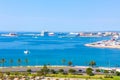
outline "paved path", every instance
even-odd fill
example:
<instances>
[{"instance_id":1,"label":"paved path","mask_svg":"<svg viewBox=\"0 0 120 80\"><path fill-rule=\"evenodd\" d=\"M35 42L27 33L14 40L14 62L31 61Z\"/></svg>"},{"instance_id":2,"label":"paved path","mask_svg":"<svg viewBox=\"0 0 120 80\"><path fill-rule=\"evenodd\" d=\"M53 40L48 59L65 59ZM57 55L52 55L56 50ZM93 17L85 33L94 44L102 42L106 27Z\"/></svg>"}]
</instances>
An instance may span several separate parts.
<instances>
[{"instance_id":1,"label":"paved path","mask_svg":"<svg viewBox=\"0 0 120 80\"><path fill-rule=\"evenodd\" d=\"M28 70L26 69L31 69L33 72L38 71L43 67L3 67L5 68L0 68L1 73L2 72L6 72L11 71L9 72L16 71L23 72ZM63 70L68 71L70 69L75 69L76 71L83 70L83 72L86 68L72 67L67 67L69 66L65 67L59 67L55 66L57 67L53 66L55 67L49 67L47 68L57 70L61 69L65 69Z\"/></svg>"}]
</instances>

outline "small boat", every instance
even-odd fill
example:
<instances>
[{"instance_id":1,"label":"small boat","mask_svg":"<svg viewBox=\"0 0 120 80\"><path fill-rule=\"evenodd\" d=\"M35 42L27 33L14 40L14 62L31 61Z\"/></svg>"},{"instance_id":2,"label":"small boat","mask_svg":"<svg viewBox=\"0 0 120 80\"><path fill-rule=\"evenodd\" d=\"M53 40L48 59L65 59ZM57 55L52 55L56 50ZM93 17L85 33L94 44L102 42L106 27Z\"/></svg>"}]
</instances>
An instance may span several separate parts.
<instances>
[{"instance_id":1,"label":"small boat","mask_svg":"<svg viewBox=\"0 0 120 80\"><path fill-rule=\"evenodd\" d=\"M30 53L27 49L26 51L25 49L24 54L29 54Z\"/></svg>"},{"instance_id":2,"label":"small boat","mask_svg":"<svg viewBox=\"0 0 120 80\"><path fill-rule=\"evenodd\" d=\"M54 34L55 33L51 32L47 34L50 36L54 36Z\"/></svg>"},{"instance_id":3,"label":"small boat","mask_svg":"<svg viewBox=\"0 0 120 80\"><path fill-rule=\"evenodd\" d=\"M8 34L1 34L1 36L9 37L13 37L18 35L14 33L10 33Z\"/></svg>"}]
</instances>

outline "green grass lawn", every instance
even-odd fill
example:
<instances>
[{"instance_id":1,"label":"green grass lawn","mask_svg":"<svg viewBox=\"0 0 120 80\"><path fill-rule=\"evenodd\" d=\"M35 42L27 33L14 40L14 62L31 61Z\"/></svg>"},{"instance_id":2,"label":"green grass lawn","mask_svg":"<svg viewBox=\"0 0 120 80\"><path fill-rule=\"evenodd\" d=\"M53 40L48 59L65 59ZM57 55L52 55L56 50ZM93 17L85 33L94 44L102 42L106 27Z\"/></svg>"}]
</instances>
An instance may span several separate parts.
<instances>
[{"instance_id":1,"label":"green grass lawn","mask_svg":"<svg viewBox=\"0 0 120 80\"><path fill-rule=\"evenodd\" d=\"M105 75L97 75L93 76L83 75L76 75L68 74L70 75L57 74L50 74L46 76L51 77L65 78L78 78L87 79L91 79L104 80L120 80L120 76L113 76L113 78L104 78Z\"/></svg>"},{"instance_id":2,"label":"green grass lawn","mask_svg":"<svg viewBox=\"0 0 120 80\"><path fill-rule=\"evenodd\" d=\"M109 79L105 78L101 80L120 80L120 76L113 76L113 78L107 78Z\"/></svg>"}]
</instances>

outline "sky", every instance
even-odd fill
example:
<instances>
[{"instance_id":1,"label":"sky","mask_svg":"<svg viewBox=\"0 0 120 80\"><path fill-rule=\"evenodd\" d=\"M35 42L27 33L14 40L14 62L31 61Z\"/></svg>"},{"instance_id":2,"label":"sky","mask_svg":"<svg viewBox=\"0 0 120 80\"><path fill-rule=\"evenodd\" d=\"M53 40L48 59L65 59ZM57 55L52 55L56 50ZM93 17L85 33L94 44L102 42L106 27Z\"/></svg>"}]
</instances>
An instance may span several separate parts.
<instances>
[{"instance_id":1,"label":"sky","mask_svg":"<svg viewBox=\"0 0 120 80\"><path fill-rule=\"evenodd\" d=\"M39 31L43 30L54 31L76 31L120 31L120 0L0 0L0 31Z\"/></svg>"}]
</instances>

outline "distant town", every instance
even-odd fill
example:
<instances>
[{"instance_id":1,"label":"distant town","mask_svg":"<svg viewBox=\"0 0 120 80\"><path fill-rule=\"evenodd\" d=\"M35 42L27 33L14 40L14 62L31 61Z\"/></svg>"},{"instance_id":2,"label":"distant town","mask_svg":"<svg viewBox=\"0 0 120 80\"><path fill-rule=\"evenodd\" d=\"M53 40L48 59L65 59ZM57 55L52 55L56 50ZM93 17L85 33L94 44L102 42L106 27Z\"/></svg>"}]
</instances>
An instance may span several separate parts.
<instances>
[{"instance_id":1,"label":"distant town","mask_svg":"<svg viewBox=\"0 0 120 80\"><path fill-rule=\"evenodd\" d=\"M115 37L120 36L120 32L111 32L113 31L109 32L111 31L105 32L52 32L45 30L42 31L38 33L33 33L35 32L31 33L33 32L29 33L25 34L27 33L23 34L25 33L21 34L23 33L7 33L9 32L3 33L1 31L0 36L4 36L8 37L6 36L10 37L23 35L30 36L63 36L76 37L101 37L114 36Z\"/></svg>"},{"instance_id":2,"label":"distant town","mask_svg":"<svg viewBox=\"0 0 120 80\"><path fill-rule=\"evenodd\" d=\"M61 32L50 32L46 30L44 30L38 33L30 32L32 33L1 33L0 36L6 37L10 37L25 36L30 36L34 38L43 37L50 37L55 36L59 38L68 37L108 37L112 38L108 40L99 41L91 43L84 44L85 46L90 47L106 48L120 48L120 32L67 32L69 33Z\"/></svg>"}]
</instances>

